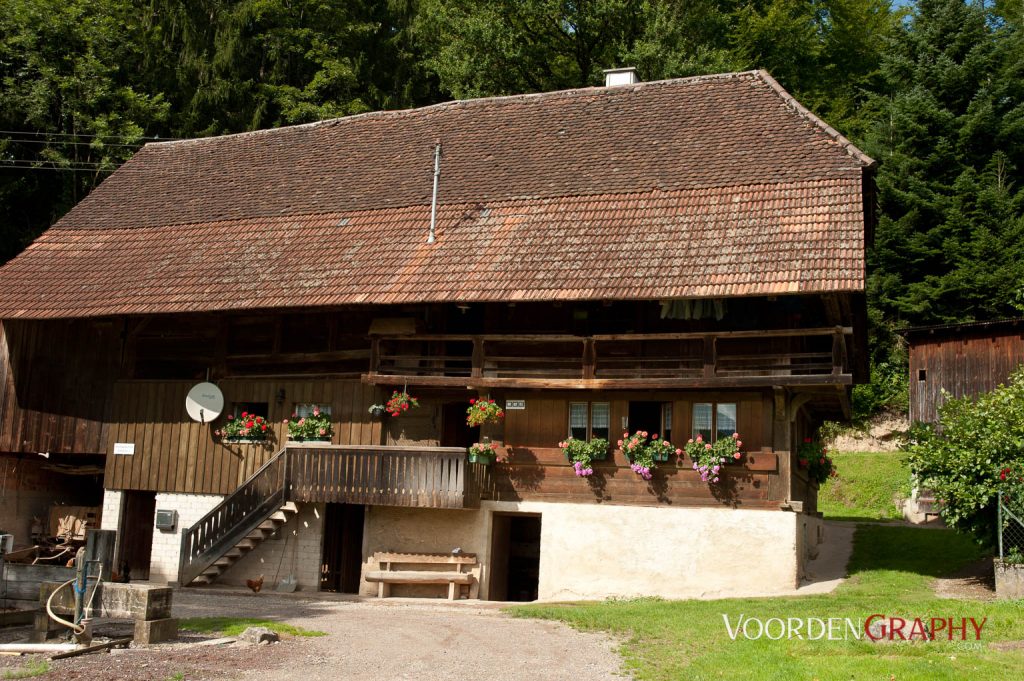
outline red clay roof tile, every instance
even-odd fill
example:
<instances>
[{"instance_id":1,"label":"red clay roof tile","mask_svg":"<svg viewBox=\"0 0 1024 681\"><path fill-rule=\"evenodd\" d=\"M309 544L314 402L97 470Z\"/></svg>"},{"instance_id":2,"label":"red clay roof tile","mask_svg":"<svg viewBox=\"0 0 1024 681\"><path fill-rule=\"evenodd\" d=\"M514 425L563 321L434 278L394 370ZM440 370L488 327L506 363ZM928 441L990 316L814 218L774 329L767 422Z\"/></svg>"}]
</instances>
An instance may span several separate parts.
<instances>
[{"instance_id":1,"label":"red clay roof tile","mask_svg":"<svg viewBox=\"0 0 1024 681\"><path fill-rule=\"evenodd\" d=\"M38 318L376 303L701 297L862 289L864 265L862 171L873 162L791 99L766 73L754 72L625 86L456 102L416 110L368 114L308 125L215 138L148 145L0 272L0 317ZM436 244L427 245L434 145L439 140L443 148Z\"/></svg>"}]
</instances>

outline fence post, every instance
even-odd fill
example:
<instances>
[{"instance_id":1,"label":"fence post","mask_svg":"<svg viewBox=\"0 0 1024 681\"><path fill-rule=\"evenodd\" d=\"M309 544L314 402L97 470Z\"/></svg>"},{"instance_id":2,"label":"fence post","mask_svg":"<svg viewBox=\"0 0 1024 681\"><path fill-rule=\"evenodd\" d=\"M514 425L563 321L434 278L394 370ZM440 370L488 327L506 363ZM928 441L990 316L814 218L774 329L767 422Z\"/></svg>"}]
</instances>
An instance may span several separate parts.
<instances>
[{"instance_id":1,"label":"fence post","mask_svg":"<svg viewBox=\"0 0 1024 681\"><path fill-rule=\"evenodd\" d=\"M1003 548L1003 505L1002 496L1000 495L998 499L997 524L998 548L1000 559L1003 559L1004 555Z\"/></svg>"}]
</instances>

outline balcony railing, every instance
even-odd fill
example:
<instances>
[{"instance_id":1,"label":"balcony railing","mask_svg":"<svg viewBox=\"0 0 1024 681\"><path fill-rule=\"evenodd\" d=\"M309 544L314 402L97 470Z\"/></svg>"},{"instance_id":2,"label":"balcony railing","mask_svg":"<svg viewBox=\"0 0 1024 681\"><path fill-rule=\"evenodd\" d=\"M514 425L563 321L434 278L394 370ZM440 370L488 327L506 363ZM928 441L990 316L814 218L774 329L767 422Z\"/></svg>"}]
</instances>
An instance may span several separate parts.
<instances>
[{"instance_id":1,"label":"balcony railing","mask_svg":"<svg viewBox=\"0 0 1024 681\"><path fill-rule=\"evenodd\" d=\"M598 335L586 337L559 335L437 335L377 336L372 339L370 372L363 377L368 383L485 387L626 388L842 384L852 383L847 337L853 335L850 327L731 332Z\"/></svg>"}]
</instances>

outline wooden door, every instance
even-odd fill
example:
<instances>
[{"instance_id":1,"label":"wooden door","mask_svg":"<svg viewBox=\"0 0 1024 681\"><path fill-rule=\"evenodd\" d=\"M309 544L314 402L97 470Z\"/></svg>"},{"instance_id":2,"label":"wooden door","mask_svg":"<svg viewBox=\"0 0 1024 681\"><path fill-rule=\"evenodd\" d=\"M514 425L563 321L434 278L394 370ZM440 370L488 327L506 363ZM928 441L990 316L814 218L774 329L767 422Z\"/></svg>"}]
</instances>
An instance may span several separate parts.
<instances>
[{"instance_id":1,"label":"wooden door","mask_svg":"<svg viewBox=\"0 0 1024 681\"><path fill-rule=\"evenodd\" d=\"M119 525L120 529L119 554L115 562L117 571L123 574L127 566L131 580L149 580L156 507L156 493L151 491L125 490L123 494L121 521Z\"/></svg>"},{"instance_id":2,"label":"wooden door","mask_svg":"<svg viewBox=\"0 0 1024 681\"><path fill-rule=\"evenodd\" d=\"M361 576L363 533L365 506L356 504L333 504L327 504L325 513L323 550L321 566L321 578L320 591L326 591L355 594L359 592Z\"/></svg>"}]
</instances>

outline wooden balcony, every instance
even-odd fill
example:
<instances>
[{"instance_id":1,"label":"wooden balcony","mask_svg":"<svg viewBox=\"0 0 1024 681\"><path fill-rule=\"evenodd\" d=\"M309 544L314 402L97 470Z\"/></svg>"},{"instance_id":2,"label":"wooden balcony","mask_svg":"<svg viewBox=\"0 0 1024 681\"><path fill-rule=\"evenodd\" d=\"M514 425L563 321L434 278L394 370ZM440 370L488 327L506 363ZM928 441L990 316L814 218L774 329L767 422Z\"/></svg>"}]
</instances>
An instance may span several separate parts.
<instances>
[{"instance_id":1,"label":"wooden balcony","mask_svg":"<svg viewBox=\"0 0 1024 681\"><path fill-rule=\"evenodd\" d=\"M362 380L373 384L499 388L630 389L779 386L784 385L847 385L852 383L847 338L853 334L850 327L731 332L598 335L588 337L557 335L433 335L379 336L372 338L371 367Z\"/></svg>"},{"instance_id":2,"label":"wooden balcony","mask_svg":"<svg viewBox=\"0 0 1024 681\"><path fill-rule=\"evenodd\" d=\"M323 444L290 445L287 449L287 499L291 501L344 503L431 508L458 509L478 508L488 469L486 465L467 463L466 449L461 448L324 445Z\"/></svg>"}]
</instances>

